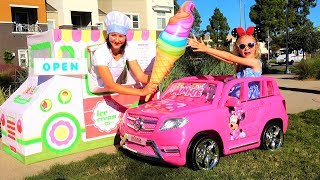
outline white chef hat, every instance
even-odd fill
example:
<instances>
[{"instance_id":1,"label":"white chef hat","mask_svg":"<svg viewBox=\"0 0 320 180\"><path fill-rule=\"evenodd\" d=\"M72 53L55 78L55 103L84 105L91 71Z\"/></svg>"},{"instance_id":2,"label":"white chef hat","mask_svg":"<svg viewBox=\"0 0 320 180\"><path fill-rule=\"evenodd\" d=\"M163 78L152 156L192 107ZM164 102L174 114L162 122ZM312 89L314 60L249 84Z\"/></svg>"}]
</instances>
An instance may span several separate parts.
<instances>
[{"instance_id":1,"label":"white chef hat","mask_svg":"<svg viewBox=\"0 0 320 180\"><path fill-rule=\"evenodd\" d=\"M126 35L130 27L131 23L131 22L130 18L126 15L118 11L112 11L108 13L105 18L105 24L107 28L107 32L108 34L114 32L120 33L121 34Z\"/></svg>"}]
</instances>

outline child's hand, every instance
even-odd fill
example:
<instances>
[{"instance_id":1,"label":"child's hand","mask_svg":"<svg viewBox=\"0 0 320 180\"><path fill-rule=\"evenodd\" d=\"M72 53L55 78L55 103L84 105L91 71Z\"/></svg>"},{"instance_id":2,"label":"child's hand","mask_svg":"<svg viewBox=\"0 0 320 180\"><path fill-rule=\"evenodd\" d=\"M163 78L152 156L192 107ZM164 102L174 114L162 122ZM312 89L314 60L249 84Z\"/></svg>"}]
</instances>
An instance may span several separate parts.
<instances>
[{"instance_id":1,"label":"child's hand","mask_svg":"<svg viewBox=\"0 0 320 180\"><path fill-rule=\"evenodd\" d=\"M148 94L153 94L157 91L158 83L154 83L150 82L142 89L141 88L142 92L141 90L141 96L150 95Z\"/></svg>"},{"instance_id":2,"label":"child's hand","mask_svg":"<svg viewBox=\"0 0 320 180\"><path fill-rule=\"evenodd\" d=\"M189 46L195 49L192 50L195 52L205 52L205 51L207 47L203 41L201 37L200 39L200 43L196 38L194 34L193 33L193 38L188 38L188 42L187 47L189 47Z\"/></svg>"}]
</instances>

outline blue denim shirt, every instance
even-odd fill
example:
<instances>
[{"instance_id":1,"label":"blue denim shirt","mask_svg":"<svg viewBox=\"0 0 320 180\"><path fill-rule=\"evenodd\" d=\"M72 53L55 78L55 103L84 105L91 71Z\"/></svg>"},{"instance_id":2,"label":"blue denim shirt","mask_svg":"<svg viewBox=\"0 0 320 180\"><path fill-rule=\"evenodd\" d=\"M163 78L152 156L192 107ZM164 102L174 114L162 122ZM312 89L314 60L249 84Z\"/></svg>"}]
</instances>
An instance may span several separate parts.
<instances>
[{"instance_id":1,"label":"blue denim shirt","mask_svg":"<svg viewBox=\"0 0 320 180\"><path fill-rule=\"evenodd\" d=\"M257 72L252 70L252 68L246 67L241 69L236 73L236 77L238 78L249 77L260 77L262 73L263 72ZM248 95L249 99L254 99L260 97L260 95L259 84L256 82L250 82L249 85L249 91ZM239 98L240 94L240 86L238 86L234 88L230 94L231 96Z\"/></svg>"}]
</instances>

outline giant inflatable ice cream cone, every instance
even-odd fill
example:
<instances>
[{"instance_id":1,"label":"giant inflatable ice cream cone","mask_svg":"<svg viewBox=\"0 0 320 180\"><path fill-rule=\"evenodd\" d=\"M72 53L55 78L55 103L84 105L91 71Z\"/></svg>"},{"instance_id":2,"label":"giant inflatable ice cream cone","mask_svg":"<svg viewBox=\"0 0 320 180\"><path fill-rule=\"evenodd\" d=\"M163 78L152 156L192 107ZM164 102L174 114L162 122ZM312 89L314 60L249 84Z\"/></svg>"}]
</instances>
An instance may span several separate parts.
<instances>
[{"instance_id":1,"label":"giant inflatable ice cream cone","mask_svg":"<svg viewBox=\"0 0 320 180\"><path fill-rule=\"evenodd\" d=\"M161 32L157 40L156 56L151 75L150 82L158 85L169 72L173 66L176 60L177 60L184 54L186 47L188 38L194 19L192 12L194 9L194 3L190 1L185 1L178 12L174 16L170 18L168 24L163 32ZM150 95L148 95L145 100L148 101Z\"/></svg>"}]
</instances>

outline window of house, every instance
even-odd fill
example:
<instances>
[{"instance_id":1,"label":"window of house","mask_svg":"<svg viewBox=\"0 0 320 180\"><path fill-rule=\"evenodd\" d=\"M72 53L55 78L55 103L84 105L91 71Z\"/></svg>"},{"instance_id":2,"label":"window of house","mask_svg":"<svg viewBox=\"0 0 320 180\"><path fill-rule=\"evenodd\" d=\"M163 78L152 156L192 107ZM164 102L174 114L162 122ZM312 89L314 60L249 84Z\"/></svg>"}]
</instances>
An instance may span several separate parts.
<instances>
[{"instance_id":1,"label":"window of house","mask_svg":"<svg viewBox=\"0 0 320 180\"><path fill-rule=\"evenodd\" d=\"M28 66L29 61L28 58L29 60L28 55L28 50L26 49L18 49L18 54L19 66L23 68L27 68Z\"/></svg>"},{"instance_id":2,"label":"window of house","mask_svg":"<svg viewBox=\"0 0 320 180\"><path fill-rule=\"evenodd\" d=\"M55 20L49 19L47 21L47 26L48 30L56 29L55 28Z\"/></svg>"},{"instance_id":3,"label":"window of house","mask_svg":"<svg viewBox=\"0 0 320 180\"><path fill-rule=\"evenodd\" d=\"M11 7L12 23L13 21L14 27L13 31L16 32L33 32L34 30L32 27L37 23L38 19L37 12L37 8L16 7L15 7Z\"/></svg>"},{"instance_id":4,"label":"window of house","mask_svg":"<svg viewBox=\"0 0 320 180\"><path fill-rule=\"evenodd\" d=\"M92 23L91 12L85 12L75 11L71 11L71 19L73 26L74 29L85 29L92 26Z\"/></svg>"},{"instance_id":5,"label":"window of house","mask_svg":"<svg viewBox=\"0 0 320 180\"><path fill-rule=\"evenodd\" d=\"M131 19L132 23L131 28L134 29L139 29L140 27L139 15L135 14L127 14L129 13L125 14Z\"/></svg>"},{"instance_id":6,"label":"window of house","mask_svg":"<svg viewBox=\"0 0 320 180\"><path fill-rule=\"evenodd\" d=\"M71 17L73 26L77 28L80 28L82 26L81 17L80 15L72 15Z\"/></svg>"},{"instance_id":7,"label":"window of house","mask_svg":"<svg viewBox=\"0 0 320 180\"><path fill-rule=\"evenodd\" d=\"M164 29L166 26L166 16L165 12L157 12L157 29Z\"/></svg>"},{"instance_id":8,"label":"window of house","mask_svg":"<svg viewBox=\"0 0 320 180\"><path fill-rule=\"evenodd\" d=\"M96 25L99 30L103 30L104 26L104 25L101 21L100 23L96 23Z\"/></svg>"}]
</instances>

